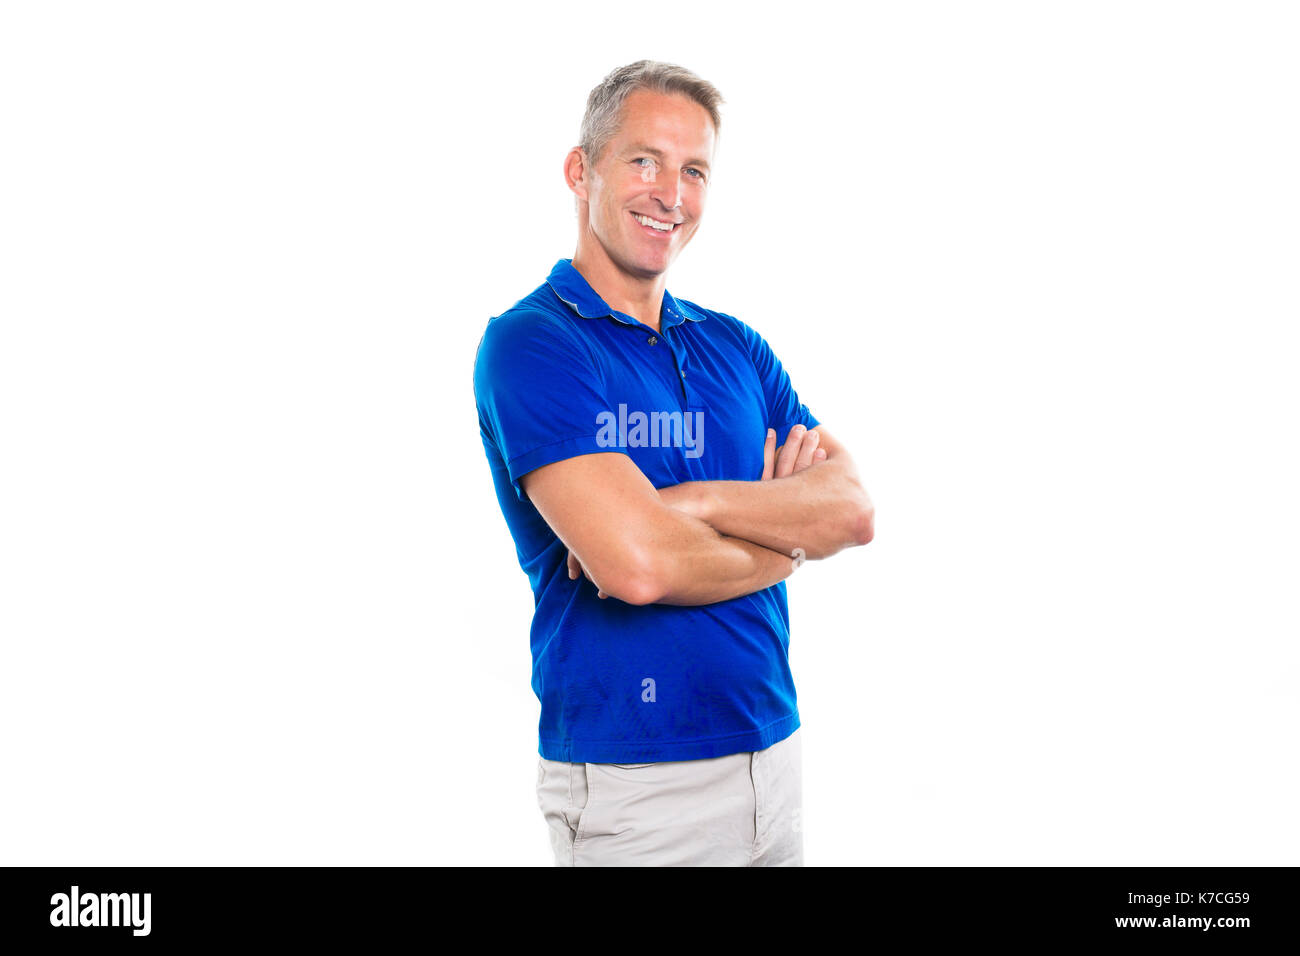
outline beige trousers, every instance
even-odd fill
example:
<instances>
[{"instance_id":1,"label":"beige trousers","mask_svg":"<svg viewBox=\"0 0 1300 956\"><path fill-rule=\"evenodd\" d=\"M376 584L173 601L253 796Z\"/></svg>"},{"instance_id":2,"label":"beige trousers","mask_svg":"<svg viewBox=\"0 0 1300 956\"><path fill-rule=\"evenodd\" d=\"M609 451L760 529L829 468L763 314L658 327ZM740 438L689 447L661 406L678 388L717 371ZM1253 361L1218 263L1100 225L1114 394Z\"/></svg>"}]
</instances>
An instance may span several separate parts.
<instances>
[{"instance_id":1,"label":"beige trousers","mask_svg":"<svg viewBox=\"0 0 1300 956\"><path fill-rule=\"evenodd\" d=\"M737 753L717 758L637 764L573 763L539 759L537 791L540 807L548 826L557 866L802 866L800 729L763 751Z\"/></svg>"}]
</instances>

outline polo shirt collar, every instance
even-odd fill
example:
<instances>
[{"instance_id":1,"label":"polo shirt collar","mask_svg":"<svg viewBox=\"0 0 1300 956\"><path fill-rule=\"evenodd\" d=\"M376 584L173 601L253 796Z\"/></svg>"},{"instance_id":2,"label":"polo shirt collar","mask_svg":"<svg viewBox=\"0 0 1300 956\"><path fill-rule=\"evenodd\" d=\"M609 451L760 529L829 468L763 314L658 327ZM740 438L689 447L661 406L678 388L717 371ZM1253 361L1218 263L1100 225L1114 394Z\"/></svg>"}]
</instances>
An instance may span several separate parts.
<instances>
[{"instance_id":1,"label":"polo shirt collar","mask_svg":"<svg viewBox=\"0 0 1300 956\"><path fill-rule=\"evenodd\" d=\"M588 318L612 317L624 324L634 325L629 316L614 312L572 265L572 259L560 259L555 265L546 281L558 297L581 317ZM706 316L678 301L665 289L663 298L661 327L669 327L679 324L684 320L699 322L704 320Z\"/></svg>"}]
</instances>

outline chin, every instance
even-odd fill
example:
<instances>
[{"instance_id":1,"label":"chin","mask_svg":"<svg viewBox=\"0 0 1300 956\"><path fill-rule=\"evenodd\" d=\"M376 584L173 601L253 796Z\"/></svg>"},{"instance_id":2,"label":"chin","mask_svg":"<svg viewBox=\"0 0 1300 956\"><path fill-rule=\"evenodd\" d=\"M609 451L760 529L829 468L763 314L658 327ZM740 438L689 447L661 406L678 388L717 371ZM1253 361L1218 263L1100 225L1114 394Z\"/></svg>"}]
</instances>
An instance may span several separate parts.
<instances>
[{"instance_id":1,"label":"chin","mask_svg":"<svg viewBox=\"0 0 1300 956\"><path fill-rule=\"evenodd\" d=\"M651 277L662 273L667 270L674 257L666 251L658 252L625 247L621 255L611 256L625 271L645 277Z\"/></svg>"},{"instance_id":2,"label":"chin","mask_svg":"<svg viewBox=\"0 0 1300 956\"><path fill-rule=\"evenodd\" d=\"M669 255L644 256L634 260L637 270L648 277L659 275L667 271L673 260L673 256Z\"/></svg>"}]
</instances>

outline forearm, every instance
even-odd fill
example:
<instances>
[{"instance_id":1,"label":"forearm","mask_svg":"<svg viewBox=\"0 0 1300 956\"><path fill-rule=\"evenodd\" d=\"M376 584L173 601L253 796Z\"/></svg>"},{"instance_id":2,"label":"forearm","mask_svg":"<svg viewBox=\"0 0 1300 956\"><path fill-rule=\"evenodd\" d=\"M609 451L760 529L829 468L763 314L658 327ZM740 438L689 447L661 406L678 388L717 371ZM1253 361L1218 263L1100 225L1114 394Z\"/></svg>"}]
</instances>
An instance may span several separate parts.
<instances>
[{"instance_id":1,"label":"forearm","mask_svg":"<svg viewBox=\"0 0 1300 956\"><path fill-rule=\"evenodd\" d=\"M790 555L778 553L754 542L722 534L701 520L671 508L665 508L666 516L658 528L650 550L651 579L654 583L651 603L691 606L716 603L762 590L784 580L796 567Z\"/></svg>"},{"instance_id":2,"label":"forearm","mask_svg":"<svg viewBox=\"0 0 1300 956\"><path fill-rule=\"evenodd\" d=\"M787 477L763 481L696 481L659 489L662 502L704 521L719 533L746 540L788 556L798 547L811 559L823 559L845 548L866 544L872 537L873 508L850 459L839 455Z\"/></svg>"}]
</instances>

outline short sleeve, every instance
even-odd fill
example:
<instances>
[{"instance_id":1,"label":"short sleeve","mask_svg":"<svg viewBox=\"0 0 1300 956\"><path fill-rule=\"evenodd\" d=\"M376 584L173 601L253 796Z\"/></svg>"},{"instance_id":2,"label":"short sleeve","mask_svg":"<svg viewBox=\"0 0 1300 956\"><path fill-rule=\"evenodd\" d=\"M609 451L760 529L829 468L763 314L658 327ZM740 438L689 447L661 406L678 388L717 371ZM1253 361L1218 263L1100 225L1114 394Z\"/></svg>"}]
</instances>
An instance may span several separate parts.
<instances>
[{"instance_id":1,"label":"short sleeve","mask_svg":"<svg viewBox=\"0 0 1300 956\"><path fill-rule=\"evenodd\" d=\"M518 498L527 500L519 478L538 467L579 455L616 450L598 444L598 415L610 409L601 376L585 343L561 322L543 313L521 311L509 312L490 320L478 348L474 369L474 390L482 435L500 451Z\"/></svg>"},{"instance_id":2,"label":"short sleeve","mask_svg":"<svg viewBox=\"0 0 1300 956\"><path fill-rule=\"evenodd\" d=\"M767 408L768 426L776 430L778 444L784 443L790 429L796 424L802 424L810 430L820 423L801 401L781 363L764 338L742 322L741 327L746 337L765 398Z\"/></svg>"}]
</instances>

